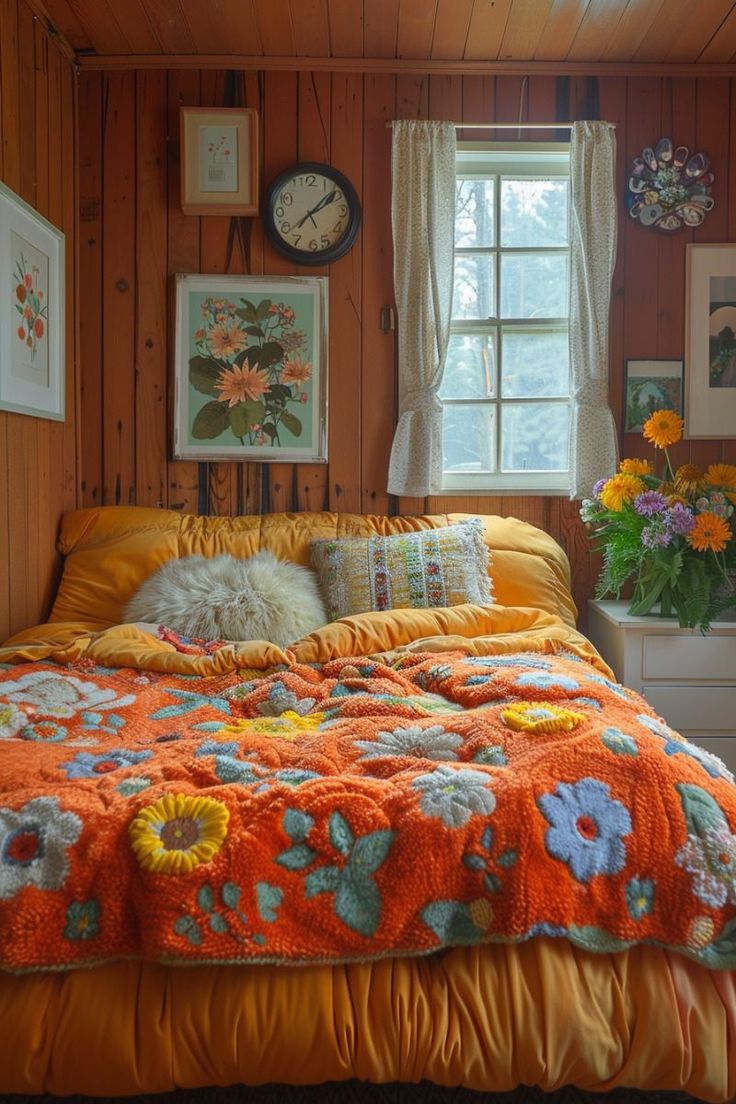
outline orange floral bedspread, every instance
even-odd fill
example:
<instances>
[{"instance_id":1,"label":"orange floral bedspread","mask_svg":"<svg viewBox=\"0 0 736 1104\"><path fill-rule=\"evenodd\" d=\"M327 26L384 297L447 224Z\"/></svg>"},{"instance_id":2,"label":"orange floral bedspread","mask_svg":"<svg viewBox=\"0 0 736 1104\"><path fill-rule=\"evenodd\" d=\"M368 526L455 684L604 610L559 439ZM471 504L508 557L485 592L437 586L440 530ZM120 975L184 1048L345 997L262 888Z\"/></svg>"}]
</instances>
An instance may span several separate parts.
<instances>
[{"instance_id":1,"label":"orange floral bedspread","mask_svg":"<svg viewBox=\"0 0 736 1104\"><path fill-rule=\"evenodd\" d=\"M622 688L574 653L507 652L493 655L407 653L390 659L352 658L286 666L254 678L237 671L210 677L45 662L0 668L0 968L17 971L72 967L126 956L171 962L332 962L431 952L445 945L558 936L598 952L648 942L671 947L713 968L736 968L736 787L723 763L671 732L638 695Z\"/></svg>"}]
</instances>

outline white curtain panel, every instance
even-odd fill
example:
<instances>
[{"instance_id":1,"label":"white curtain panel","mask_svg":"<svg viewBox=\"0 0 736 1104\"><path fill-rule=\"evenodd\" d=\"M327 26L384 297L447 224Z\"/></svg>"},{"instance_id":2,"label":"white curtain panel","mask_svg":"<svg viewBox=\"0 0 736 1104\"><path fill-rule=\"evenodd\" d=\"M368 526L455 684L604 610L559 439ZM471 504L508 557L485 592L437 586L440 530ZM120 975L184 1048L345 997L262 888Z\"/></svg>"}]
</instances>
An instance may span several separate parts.
<instances>
[{"instance_id":1,"label":"white curtain panel","mask_svg":"<svg viewBox=\"0 0 736 1104\"><path fill-rule=\"evenodd\" d=\"M595 481L614 474L618 461L617 430L608 402L608 337L611 282L615 263L617 234L617 208L615 190L615 132L611 123L583 121L572 126L570 157L571 188L570 356L571 360L572 402L570 437L570 499L590 496Z\"/></svg>"},{"instance_id":2,"label":"white curtain panel","mask_svg":"<svg viewBox=\"0 0 736 1104\"><path fill-rule=\"evenodd\" d=\"M388 491L392 494L421 497L440 492L442 472L442 407L438 398L449 338L453 288L456 131L453 123L409 120L393 122L392 159L392 213L395 295L398 314L398 355L400 414L393 441L389 468Z\"/></svg>"}]
</instances>

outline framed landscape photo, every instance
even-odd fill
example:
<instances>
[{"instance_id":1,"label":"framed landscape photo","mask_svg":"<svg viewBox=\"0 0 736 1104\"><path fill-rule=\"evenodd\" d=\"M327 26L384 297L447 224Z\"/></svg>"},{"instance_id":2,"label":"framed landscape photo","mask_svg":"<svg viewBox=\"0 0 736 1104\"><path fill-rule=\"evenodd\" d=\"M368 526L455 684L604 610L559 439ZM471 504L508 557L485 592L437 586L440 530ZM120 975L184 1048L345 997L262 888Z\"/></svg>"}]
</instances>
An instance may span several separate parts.
<instances>
[{"instance_id":1,"label":"framed landscape photo","mask_svg":"<svg viewBox=\"0 0 736 1104\"><path fill-rule=\"evenodd\" d=\"M690 438L723 438L736 436L736 244L699 245L687 244L686 249L686 388L685 437Z\"/></svg>"},{"instance_id":2,"label":"framed landscape photo","mask_svg":"<svg viewBox=\"0 0 736 1104\"><path fill-rule=\"evenodd\" d=\"M627 360L625 364L625 405L624 432L629 433L641 432L644 423L655 410L670 409L682 416L683 398L682 390L683 360L653 360Z\"/></svg>"},{"instance_id":3,"label":"framed landscape photo","mask_svg":"<svg viewBox=\"0 0 736 1104\"><path fill-rule=\"evenodd\" d=\"M251 108L225 108L181 107L180 114L181 205L184 214L201 215L258 215L259 164L258 112Z\"/></svg>"},{"instance_id":4,"label":"framed landscape photo","mask_svg":"<svg viewBox=\"0 0 736 1104\"><path fill-rule=\"evenodd\" d=\"M64 297L64 235L7 187L0 183L0 340L0 409L60 421L64 420L64 380L65 320Z\"/></svg>"},{"instance_id":5,"label":"framed landscape photo","mask_svg":"<svg viewBox=\"0 0 736 1104\"><path fill-rule=\"evenodd\" d=\"M208 275L177 275L175 279L174 456L179 459L322 463L327 461L327 277L287 277Z\"/></svg>"}]
</instances>

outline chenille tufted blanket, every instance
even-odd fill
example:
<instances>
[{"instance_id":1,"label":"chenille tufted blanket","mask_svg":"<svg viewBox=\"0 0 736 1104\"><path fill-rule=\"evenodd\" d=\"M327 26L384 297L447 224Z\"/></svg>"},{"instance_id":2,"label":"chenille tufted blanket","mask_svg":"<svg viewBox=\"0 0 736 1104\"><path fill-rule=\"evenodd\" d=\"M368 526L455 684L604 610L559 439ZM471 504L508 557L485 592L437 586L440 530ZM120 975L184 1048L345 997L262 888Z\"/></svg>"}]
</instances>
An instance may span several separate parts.
<instances>
[{"instance_id":1,"label":"chenille tufted blanket","mask_svg":"<svg viewBox=\"0 0 736 1104\"><path fill-rule=\"evenodd\" d=\"M204 659L178 655L179 672L99 665L91 648L65 663L47 660L0 668L0 967L9 970L65 969L127 956L170 962L334 962L428 953L448 945L560 936L592 951L614 951L636 943L662 944L713 968L736 968L736 789L727 769L714 757L679 738L638 696L612 681L577 648L552 639L527 645L519 632L448 652L396 650L380 655L279 663L264 671L244 671L226 648ZM197 663L211 663L212 674L197 673Z\"/></svg>"}]
</instances>

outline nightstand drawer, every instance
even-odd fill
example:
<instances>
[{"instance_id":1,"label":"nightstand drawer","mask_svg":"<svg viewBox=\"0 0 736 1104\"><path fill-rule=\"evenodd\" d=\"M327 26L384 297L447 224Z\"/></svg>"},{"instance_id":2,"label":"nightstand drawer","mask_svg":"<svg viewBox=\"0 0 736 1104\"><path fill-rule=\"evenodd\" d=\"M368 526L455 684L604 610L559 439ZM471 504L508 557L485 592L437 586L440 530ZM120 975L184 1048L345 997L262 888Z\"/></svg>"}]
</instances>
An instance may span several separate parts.
<instances>
[{"instance_id":1,"label":"nightstand drawer","mask_svg":"<svg viewBox=\"0 0 736 1104\"><path fill-rule=\"evenodd\" d=\"M642 694L653 708L676 730L684 733L713 732L736 735L736 686L698 686L649 684L642 687Z\"/></svg>"},{"instance_id":2,"label":"nightstand drawer","mask_svg":"<svg viewBox=\"0 0 736 1104\"><path fill-rule=\"evenodd\" d=\"M736 687L736 637L713 635L694 639L692 635L675 635L660 634L643 636L643 679L732 681Z\"/></svg>"}]
</instances>

